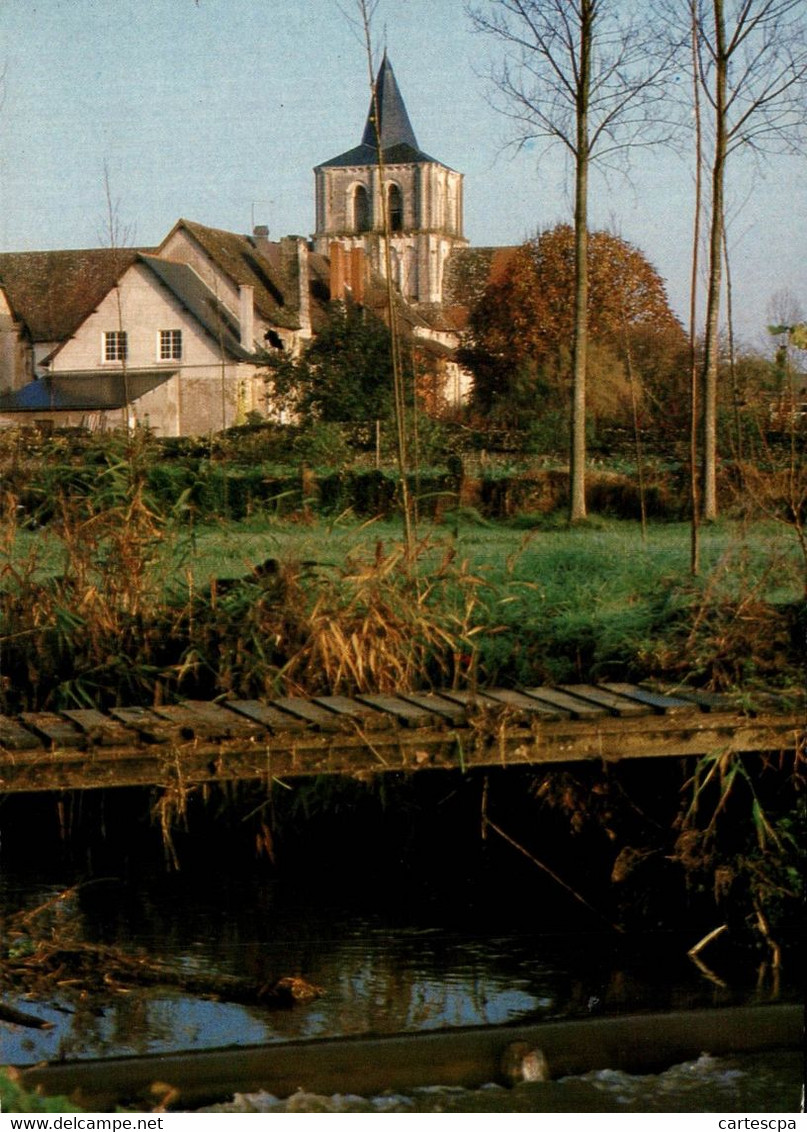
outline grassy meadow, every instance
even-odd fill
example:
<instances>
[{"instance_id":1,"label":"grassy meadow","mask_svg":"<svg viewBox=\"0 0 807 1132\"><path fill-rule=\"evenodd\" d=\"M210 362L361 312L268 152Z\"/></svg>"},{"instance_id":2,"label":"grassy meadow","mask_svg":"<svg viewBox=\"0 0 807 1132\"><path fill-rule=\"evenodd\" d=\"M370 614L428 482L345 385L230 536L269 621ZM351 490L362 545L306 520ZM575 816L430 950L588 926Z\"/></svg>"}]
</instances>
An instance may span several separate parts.
<instances>
[{"instance_id":1,"label":"grassy meadow","mask_svg":"<svg viewBox=\"0 0 807 1132\"><path fill-rule=\"evenodd\" d=\"M419 527L415 563L406 565L399 523L390 520L360 521L347 514L332 520L301 513L287 520L258 515L240 522L171 523L132 505L116 525L114 508L95 529L84 521L7 531L4 556L5 651L28 680L5 681L6 707L26 708L186 695L313 693L481 683L510 685L606 679L655 679L717 687L796 683L800 678L793 617L804 587L797 544L785 527L773 523L724 521L701 530L701 575L689 573L690 529L685 523L651 523L644 534L637 521L596 519L576 529L531 514L493 523L467 509Z\"/></svg>"}]
</instances>

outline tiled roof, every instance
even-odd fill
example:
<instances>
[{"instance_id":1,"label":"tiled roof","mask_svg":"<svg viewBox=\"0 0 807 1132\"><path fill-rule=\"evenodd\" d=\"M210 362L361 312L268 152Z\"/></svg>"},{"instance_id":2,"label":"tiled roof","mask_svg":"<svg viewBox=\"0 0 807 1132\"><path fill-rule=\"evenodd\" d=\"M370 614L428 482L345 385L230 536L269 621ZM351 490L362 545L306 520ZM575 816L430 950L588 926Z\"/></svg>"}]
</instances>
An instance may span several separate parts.
<instances>
[{"instance_id":1,"label":"tiled roof","mask_svg":"<svg viewBox=\"0 0 807 1132\"><path fill-rule=\"evenodd\" d=\"M0 285L5 293L15 319L26 326L34 342L59 341L69 337L86 317L95 310L123 271L137 259L137 249L92 249L39 252L0 253Z\"/></svg>"},{"instance_id":2,"label":"tiled roof","mask_svg":"<svg viewBox=\"0 0 807 1132\"><path fill-rule=\"evenodd\" d=\"M296 271L289 258L291 249L286 250L281 243L264 238L252 237L206 226L183 218L179 220L160 248L167 246L174 232L181 228L188 232L206 254L235 284L253 286L256 313L268 323L286 329L298 329L300 325ZM312 322L316 324L322 313L317 307L327 301L327 295L315 284L323 269L315 262L317 257L309 256L311 283L310 301ZM327 268L323 275L327 281Z\"/></svg>"},{"instance_id":3,"label":"tiled roof","mask_svg":"<svg viewBox=\"0 0 807 1132\"><path fill-rule=\"evenodd\" d=\"M174 229L181 227L191 235L215 264L238 285L253 286L256 312L269 323L294 330L299 324L297 307L283 277L279 244L265 240L265 249L258 249L256 240L246 236L181 219Z\"/></svg>"},{"instance_id":4,"label":"tiled roof","mask_svg":"<svg viewBox=\"0 0 807 1132\"><path fill-rule=\"evenodd\" d=\"M376 165L378 160L376 146L362 143L358 146L335 157L321 164L318 168L341 167ZM443 164L427 154L406 144L400 144L383 149L383 157L386 165L421 163Z\"/></svg>"},{"instance_id":5,"label":"tiled roof","mask_svg":"<svg viewBox=\"0 0 807 1132\"><path fill-rule=\"evenodd\" d=\"M120 409L129 401L133 401L167 381L176 370L129 370L125 375L120 371L105 373L94 371L64 372L31 382L18 391L0 395L0 413L10 412L95 411Z\"/></svg>"}]
</instances>

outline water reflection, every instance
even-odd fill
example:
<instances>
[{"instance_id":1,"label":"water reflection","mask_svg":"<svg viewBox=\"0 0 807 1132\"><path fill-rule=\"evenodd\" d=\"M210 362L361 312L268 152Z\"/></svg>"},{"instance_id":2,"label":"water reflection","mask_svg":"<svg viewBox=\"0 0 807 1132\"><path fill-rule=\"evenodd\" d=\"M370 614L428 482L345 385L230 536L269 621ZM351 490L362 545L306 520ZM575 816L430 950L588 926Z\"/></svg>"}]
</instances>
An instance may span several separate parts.
<instances>
[{"instance_id":1,"label":"water reflection","mask_svg":"<svg viewBox=\"0 0 807 1132\"><path fill-rule=\"evenodd\" d=\"M155 875L127 885L112 881L93 884L59 914L71 917L73 929L88 942L115 943L159 957L176 967L247 977L262 985L284 975L298 975L325 988L324 998L282 1012L210 1001L153 988L118 991L84 1000L75 988L57 988L46 1000L21 1006L54 1023L51 1031L33 1031L3 1024L1 1061L24 1063L46 1059L157 1052L345 1034L384 1033L576 1016L596 1011L615 1012L726 1004L754 999L753 969L735 973L731 991L704 980L686 958L683 942L666 936L637 940L585 934L552 935L523 920L503 925L501 911L485 918L477 908L427 907L414 922L410 906L403 917L394 902L374 912L269 882L258 874L235 879ZM56 890L5 876L6 909L34 906Z\"/></svg>"}]
</instances>

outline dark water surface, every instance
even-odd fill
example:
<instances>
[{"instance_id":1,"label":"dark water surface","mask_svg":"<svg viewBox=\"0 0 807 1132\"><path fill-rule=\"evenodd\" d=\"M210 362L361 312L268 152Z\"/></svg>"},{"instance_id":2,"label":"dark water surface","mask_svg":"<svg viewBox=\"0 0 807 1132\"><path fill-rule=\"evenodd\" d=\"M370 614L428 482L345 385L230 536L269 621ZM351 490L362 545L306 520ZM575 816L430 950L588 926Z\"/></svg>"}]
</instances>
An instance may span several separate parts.
<instances>
[{"instance_id":1,"label":"dark water surface","mask_svg":"<svg viewBox=\"0 0 807 1132\"><path fill-rule=\"evenodd\" d=\"M162 986L82 995L80 985L50 985L35 999L25 1000L2 986L5 1002L50 1021L53 1029L41 1031L0 1022L0 1063L22 1064L288 1041L292 1039L392 1033L766 1002L799 999L803 965L787 953L779 987L758 969L765 956L729 933L703 951L712 973L698 970L686 952L714 922L683 932L659 931L658 923L684 924L692 911L667 897L675 889L644 884L636 919L651 930L622 935L605 926L613 850L598 831L564 839L563 824L534 809L530 783L517 775L491 782L490 803L517 829L517 821L561 874L604 908L598 917L508 844L481 838L479 814L488 779L436 774L400 784L317 783L295 787L192 794L187 826L177 819L173 834L182 868L168 869L154 807L160 796L136 789L0 802L0 946L15 911L38 908L58 893L69 892L36 919L38 931L142 953L185 972L237 976L260 988L285 976L298 976L323 989L321 998L283 1010L213 1001ZM464 1094L424 1093L401 1100L402 1110L492 1111L611 1111L607 1105L705 1106L707 1095L721 1112L732 1088L735 1109L751 1087L764 1091L754 1102L764 1110L793 1111L802 1081L799 1058L765 1056L729 1063L708 1058L640 1083L616 1072L561 1083ZM656 768L642 779L642 798L657 790L664 801L671 785ZM400 1103L387 1097L358 1102L383 1107Z\"/></svg>"},{"instance_id":2,"label":"dark water surface","mask_svg":"<svg viewBox=\"0 0 807 1132\"><path fill-rule=\"evenodd\" d=\"M83 1001L68 989L55 988L36 1003L6 995L6 1001L54 1023L45 1032L0 1024L1 1061L15 1063L157 1052L352 1034L382 1033L632 1012L772 1001L770 978L759 980L755 961L728 966L725 955L716 974L726 985L710 980L685 957L692 939L661 933L630 937L588 930L559 931L536 907L497 908L430 898L418 902L416 888L367 893L359 882L341 892L274 880L249 861L240 871L167 873L159 869L130 881L99 878L55 906L51 927L76 931L81 938L147 953L188 971L237 975L263 984L285 975L301 976L325 991L317 1001L280 1012L216 1002L159 988L138 989ZM798 1100L802 1066L796 1054L716 1061L709 1058L658 1077L637 1079L615 1071L548 1085L465 1093L429 1091L397 1101L376 1097L346 1109L344 1099L298 1099L299 1111L447 1111L719 1111L751 1096L764 1110L791 1111ZM65 885L48 883L47 869L4 868L0 890L4 913L43 903ZM799 989L785 979L779 993L793 1000Z\"/></svg>"}]
</instances>

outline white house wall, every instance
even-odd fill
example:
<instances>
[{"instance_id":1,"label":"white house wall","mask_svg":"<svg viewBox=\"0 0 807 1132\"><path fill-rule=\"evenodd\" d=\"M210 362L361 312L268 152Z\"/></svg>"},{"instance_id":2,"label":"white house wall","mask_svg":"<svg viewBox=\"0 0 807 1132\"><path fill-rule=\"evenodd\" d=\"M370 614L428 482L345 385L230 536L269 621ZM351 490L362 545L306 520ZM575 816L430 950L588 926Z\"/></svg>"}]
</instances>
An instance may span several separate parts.
<instances>
[{"instance_id":1,"label":"white house wall","mask_svg":"<svg viewBox=\"0 0 807 1132\"><path fill-rule=\"evenodd\" d=\"M122 329L127 333L127 368L132 371L153 370L178 375L137 400L134 406L138 422L149 425L157 435L194 435L229 427L258 404L264 388L252 365L238 363L222 353L217 342L206 332L144 264L135 265L125 274L120 283L53 358L51 373L95 370L100 374L122 372L120 362L104 362L104 334ZM159 361L159 330L182 330L182 360L163 363Z\"/></svg>"}]
</instances>

